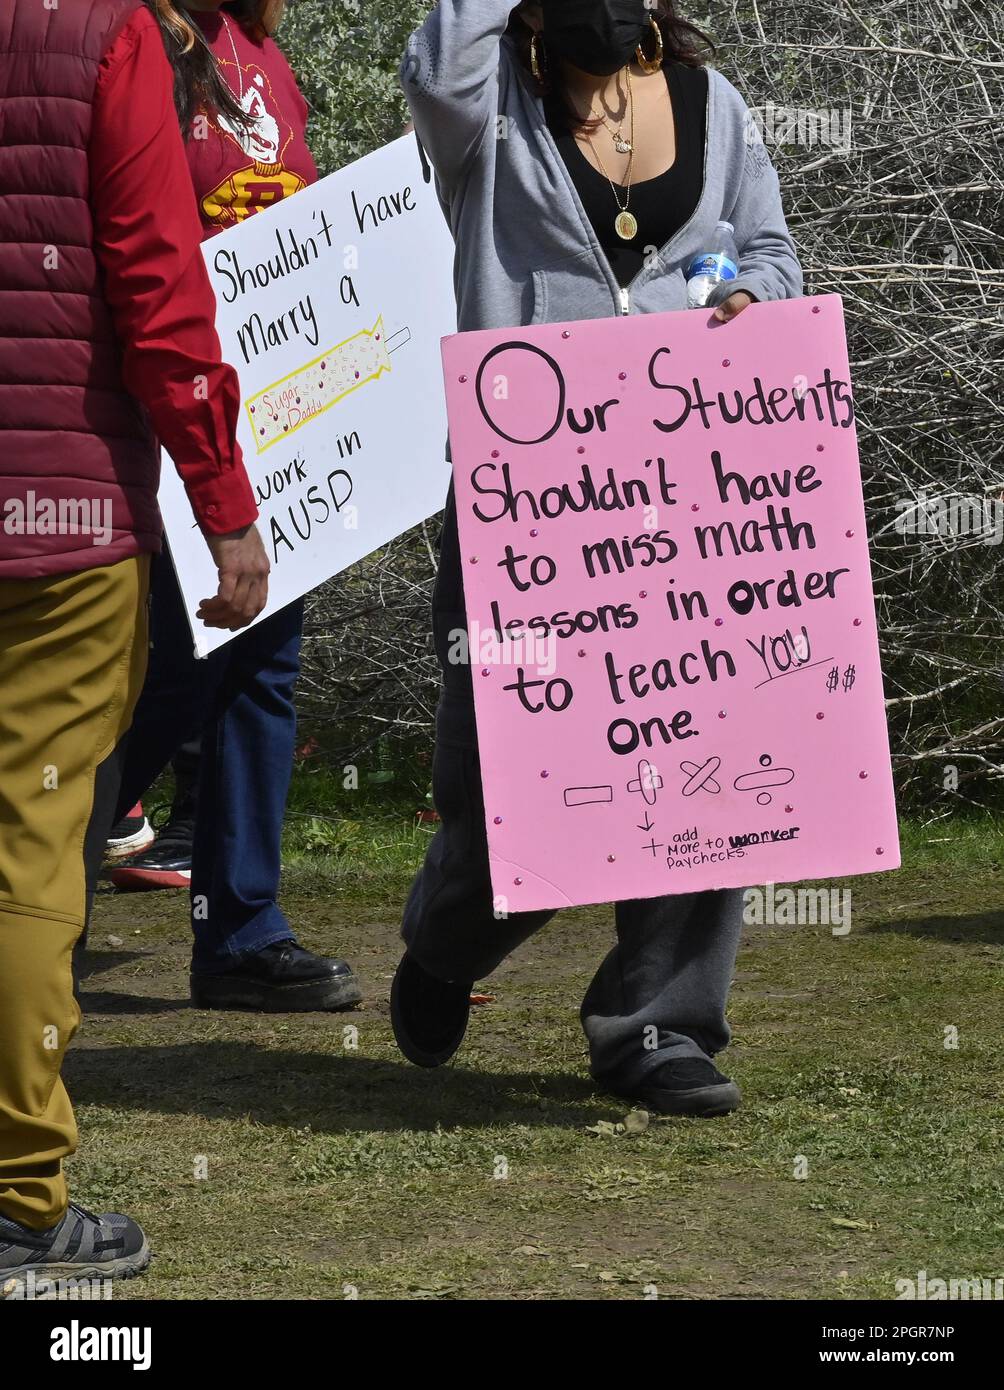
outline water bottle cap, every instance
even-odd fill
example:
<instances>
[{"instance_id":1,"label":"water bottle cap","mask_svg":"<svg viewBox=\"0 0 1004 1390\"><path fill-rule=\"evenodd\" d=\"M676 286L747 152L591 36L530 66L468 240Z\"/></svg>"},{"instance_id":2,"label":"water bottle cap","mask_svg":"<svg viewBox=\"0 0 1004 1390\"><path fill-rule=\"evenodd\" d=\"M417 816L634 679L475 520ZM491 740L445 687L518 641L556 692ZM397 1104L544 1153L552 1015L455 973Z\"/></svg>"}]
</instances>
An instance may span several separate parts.
<instances>
[{"instance_id":1,"label":"water bottle cap","mask_svg":"<svg viewBox=\"0 0 1004 1390\"><path fill-rule=\"evenodd\" d=\"M727 229L730 233L734 233L734 225L727 221L721 220L717 223L717 227L723 227Z\"/></svg>"}]
</instances>

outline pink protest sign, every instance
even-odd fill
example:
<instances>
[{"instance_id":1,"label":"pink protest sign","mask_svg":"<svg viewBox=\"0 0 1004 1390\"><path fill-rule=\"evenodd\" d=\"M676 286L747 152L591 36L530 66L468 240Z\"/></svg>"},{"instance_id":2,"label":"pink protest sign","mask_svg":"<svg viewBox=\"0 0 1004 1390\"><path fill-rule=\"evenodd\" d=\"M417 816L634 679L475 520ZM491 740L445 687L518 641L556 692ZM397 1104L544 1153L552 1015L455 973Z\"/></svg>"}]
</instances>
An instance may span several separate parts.
<instances>
[{"instance_id":1,"label":"pink protest sign","mask_svg":"<svg viewBox=\"0 0 1004 1390\"><path fill-rule=\"evenodd\" d=\"M697 311L466 333L443 339L443 352L493 892L513 911L854 874L898 867L899 847L842 306L838 295L751 306L730 324L714 325L708 312Z\"/></svg>"}]
</instances>

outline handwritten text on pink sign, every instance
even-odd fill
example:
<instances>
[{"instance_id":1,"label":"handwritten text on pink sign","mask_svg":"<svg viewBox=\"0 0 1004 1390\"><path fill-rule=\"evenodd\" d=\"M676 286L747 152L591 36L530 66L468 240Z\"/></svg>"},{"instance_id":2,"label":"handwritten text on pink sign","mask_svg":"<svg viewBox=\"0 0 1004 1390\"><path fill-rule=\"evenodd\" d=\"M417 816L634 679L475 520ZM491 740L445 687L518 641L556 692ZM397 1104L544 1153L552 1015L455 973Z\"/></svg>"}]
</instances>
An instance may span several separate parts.
<instances>
[{"instance_id":1,"label":"handwritten text on pink sign","mask_svg":"<svg viewBox=\"0 0 1004 1390\"><path fill-rule=\"evenodd\" d=\"M461 334L443 344L476 712L494 893L510 911L862 873L898 866L899 851L842 306L836 295L751 307L732 323L718 326L702 311Z\"/></svg>"}]
</instances>

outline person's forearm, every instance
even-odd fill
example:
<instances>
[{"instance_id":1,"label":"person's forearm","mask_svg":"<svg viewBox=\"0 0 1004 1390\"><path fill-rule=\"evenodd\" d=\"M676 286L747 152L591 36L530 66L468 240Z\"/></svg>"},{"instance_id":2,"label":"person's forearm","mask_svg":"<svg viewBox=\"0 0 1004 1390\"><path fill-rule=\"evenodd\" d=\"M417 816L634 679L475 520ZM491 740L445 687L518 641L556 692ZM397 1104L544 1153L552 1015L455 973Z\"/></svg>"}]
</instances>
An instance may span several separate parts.
<instances>
[{"instance_id":1,"label":"person's forearm","mask_svg":"<svg viewBox=\"0 0 1004 1390\"><path fill-rule=\"evenodd\" d=\"M418 135L442 183L449 188L474 158L487 135L491 139L497 114L497 80L501 40L513 8L512 0L441 0L411 38L401 66L401 79Z\"/></svg>"},{"instance_id":2,"label":"person's forearm","mask_svg":"<svg viewBox=\"0 0 1004 1390\"><path fill-rule=\"evenodd\" d=\"M221 362L215 331L207 342L206 332L212 325L181 321L173 323L164 315L158 325L158 342L143 342L132 336L123 354L123 374L127 386L148 411L155 431L179 473L201 528L211 534L228 534L255 522L258 512L236 440L236 428L240 407L240 387L235 371ZM191 298L191 292L212 297L207 280L195 276L195 285L178 299Z\"/></svg>"}]
</instances>

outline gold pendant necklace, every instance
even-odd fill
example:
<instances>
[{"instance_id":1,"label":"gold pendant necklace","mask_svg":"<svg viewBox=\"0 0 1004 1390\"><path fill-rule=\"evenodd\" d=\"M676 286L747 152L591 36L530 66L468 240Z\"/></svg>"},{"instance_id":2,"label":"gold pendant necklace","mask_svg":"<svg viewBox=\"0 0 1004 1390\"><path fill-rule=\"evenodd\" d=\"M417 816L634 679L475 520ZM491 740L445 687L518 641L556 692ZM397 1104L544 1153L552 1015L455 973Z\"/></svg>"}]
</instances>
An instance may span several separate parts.
<instances>
[{"instance_id":1,"label":"gold pendant necklace","mask_svg":"<svg viewBox=\"0 0 1004 1390\"><path fill-rule=\"evenodd\" d=\"M633 146L630 140L624 136L622 127L615 127L603 117L598 117L606 130L610 133L615 150L622 154L629 154L633 152Z\"/></svg>"},{"instance_id":2,"label":"gold pendant necklace","mask_svg":"<svg viewBox=\"0 0 1004 1390\"><path fill-rule=\"evenodd\" d=\"M634 111L630 67L626 71L630 119L630 140L626 142L629 153L629 159L626 173L625 198L622 205L618 192L618 187L611 178L606 169L599 151L590 139L589 143L592 147L601 171L610 184L618 210L614 223L614 228L618 237L625 241L631 241L638 235L638 223L636 217L629 211L635 142ZM615 148L620 148L615 141Z\"/></svg>"},{"instance_id":3,"label":"gold pendant necklace","mask_svg":"<svg viewBox=\"0 0 1004 1390\"><path fill-rule=\"evenodd\" d=\"M601 112L596 113L596 117L611 136L615 151L622 154L632 154L633 146L632 140L625 136L623 130L623 123L615 127ZM630 71L626 75L630 80ZM592 108L589 114L592 118Z\"/></svg>"}]
</instances>

